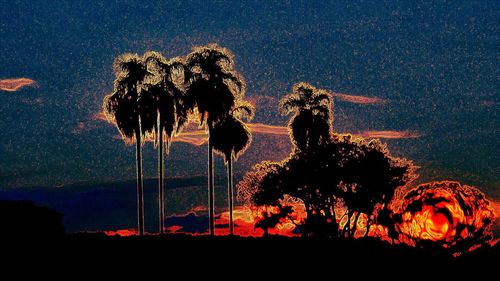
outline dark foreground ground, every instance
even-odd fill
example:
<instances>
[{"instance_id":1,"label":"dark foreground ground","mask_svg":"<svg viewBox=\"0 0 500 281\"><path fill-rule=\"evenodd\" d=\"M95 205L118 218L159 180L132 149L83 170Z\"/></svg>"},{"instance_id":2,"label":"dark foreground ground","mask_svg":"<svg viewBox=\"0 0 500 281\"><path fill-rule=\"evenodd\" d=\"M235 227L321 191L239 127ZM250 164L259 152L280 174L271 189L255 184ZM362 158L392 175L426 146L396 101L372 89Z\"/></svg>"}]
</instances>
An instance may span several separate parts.
<instances>
[{"instance_id":1,"label":"dark foreground ground","mask_svg":"<svg viewBox=\"0 0 500 281\"><path fill-rule=\"evenodd\" d=\"M399 279L404 280L414 275L433 280L438 277L450 277L465 274L479 277L495 272L500 260L500 245L488 246L456 258L438 250L428 250L416 249L404 246L395 246L373 239L347 240L338 241L282 237L250 238L219 236L215 237L201 236L177 235L134 237L111 237L98 233L92 234L75 234L61 237L57 239L34 239L13 240L3 244L3 254L12 257L10 262L28 264L44 265L55 270L60 267L65 269L84 266L87 271L98 268L108 270L116 267L119 272L131 272L143 267L146 272L157 270L162 272L179 274L183 277L201 274L208 269L216 270L216 276L230 269L236 271L235 276L255 276L264 278L270 274L274 276L292 276L296 274L305 274L310 277L304 280L318 280L314 276L341 274L354 280L360 280L356 277L367 276L369 280Z\"/></svg>"},{"instance_id":2,"label":"dark foreground ground","mask_svg":"<svg viewBox=\"0 0 500 281\"><path fill-rule=\"evenodd\" d=\"M196 276L211 280L226 276L236 280L261 279L267 280L274 275L282 280L292 277L307 280L320 280L330 276L334 277L343 276L350 280L424 279L429 280L448 280L452 277L472 277L476 279L486 276L496 276L500 266L500 244L483 247L455 258L440 248L419 249L401 245L394 245L372 238L352 240L345 239L337 240L275 236L256 238L222 236L156 235L121 237L95 233L65 234L61 213L25 201L0 201L0 280L18 280L25 273L38 275L44 273L51 275L62 273L66 280L81 279L81 274L93 274L90 279L103 279L101 273L110 272L114 280L120 275L130 278L138 273L141 281L144 274L152 273L166 279L192 279ZM11 268L17 278L4 279Z\"/></svg>"}]
</instances>

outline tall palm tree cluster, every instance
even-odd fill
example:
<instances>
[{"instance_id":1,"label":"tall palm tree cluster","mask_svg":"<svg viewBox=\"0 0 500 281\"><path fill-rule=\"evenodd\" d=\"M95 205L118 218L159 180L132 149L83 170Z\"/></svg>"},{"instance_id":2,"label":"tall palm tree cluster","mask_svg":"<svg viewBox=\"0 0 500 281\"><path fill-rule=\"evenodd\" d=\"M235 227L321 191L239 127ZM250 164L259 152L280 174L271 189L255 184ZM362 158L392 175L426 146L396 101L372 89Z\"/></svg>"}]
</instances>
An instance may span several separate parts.
<instances>
[{"instance_id":1,"label":"tall palm tree cluster","mask_svg":"<svg viewBox=\"0 0 500 281\"><path fill-rule=\"evenodd\" d=\"M159 231L163 235L165 218L164 193L164 152L168 154L172 139L177 136L188 122L188 115L198 112L199 124L208 130L208 195L209 231L211 236L215 233L214 215L214 174L213 157L214 151L223 156L227 167L228 187L228 198L230 218L230 234L234 235L233 218L233 199L232 164L246 149L251 141L251 132L242 119L250 120L253 115L253 107L244 100L246 85L242 76L235 70L233 54L229 50L214 44L196 47L186 56L167 59L157 52L150 51L141 56L129 53L119 56L115 61L113 66L115 77L113 92L105 97L103 103L103 111L108 121L115 124L126 143L131 144L135 142L136 146L138 230L140 235L144 235L144 211L141 149L146 139L152 138L158 151L158 179Z\"/></svg>"}]
</instances>

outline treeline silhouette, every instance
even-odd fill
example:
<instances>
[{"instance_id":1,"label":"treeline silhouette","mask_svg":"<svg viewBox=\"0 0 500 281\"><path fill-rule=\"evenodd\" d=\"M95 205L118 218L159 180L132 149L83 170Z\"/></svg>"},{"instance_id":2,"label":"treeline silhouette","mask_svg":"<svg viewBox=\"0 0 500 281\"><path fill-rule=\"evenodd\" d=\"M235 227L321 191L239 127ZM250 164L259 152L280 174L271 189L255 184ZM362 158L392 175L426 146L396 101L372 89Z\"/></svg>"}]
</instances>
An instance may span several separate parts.
<instances>
[{"instance_id":1,"label":"treeline silhouette","mask_svg":"<svg viewBox=\"0 0 500 281\"><path fill-rule=\"evenodd\" d=\"M329 238L349 238L373 236L396 243L408 243L412 245L425 245L431 242L446 248L455 247L463 251L491 240L491 227L494 217L489 203L477 189L465 187L464 192L454 192L455 185L450 184L444 200L438 196L424 202L413 198L416 193L430 194L438 189L434 183L418 187L403 197L394 195L408 186L417 178L416 167L412 161L392 156L386 145L376 139L372 140L336 133L333 125L334 117L332 93L302 82L294 85L292 91L281 99L279 107L284 115L292 115L288 127L293 148L289 157L278 162L265 161L256 165L238 184L238 195L251 209L256 219L255 227L263 229L266 235L271 229L285 222L292 222L304 237ZM222 155L227 167L230 236L234 234L233 217L233 161L248 148L252 138L250 130L243 121L252 119L254 108L244 99L246 85L242 75L236 71L234 56L230 51L215 44L194 47L188 55L167 59L157 52L147 52L141 56L129 53L119 56L114 63L115 78L113 92L104 98L103 111L108 121L115 124L127 144L136 143L138 233L144 235L144 210L141 148L146 139L153 139L158 151L158 174L159 232L164 233L164 152L168 152L173 140L189 122L196 122L208 131L208 200L209 234L214 236L214 176L213 155L214 151ZM452 236L463 237L453 242L443 243L442 238ZM451 210L456 200L459 210L457 216ZM461 201L481 203L472 207ZM298 208L305 208L302 217Z\"/></svg>"},{"instance_id":2,"label":"treeline silhouette","mask_svg":"<svg viewBox=\"0 0 500 281\"><path fill-rule=\"evenodd\" d=\"M386 145L377 140L367 140L347 134L338 134L333 131L333 102L329 93L304 82L293 85L293 92L281 98L280 107L283 114L293 114L289 123L290 139L294 147L289 157L279 162L264 161L255 165L252 171L248 172L238 185L238 197L247 203L257 219L255 226L263 229L267 235L268 230L284 223L291 222L306 237L348 238L373 236L395 243L404 243L415 246L448 249L453 253L461 253L491 241L494 213L484 194L475 188L448 181L423 184L409 191L403 198L395 196L396 192L408 187L417 177L416 168L412 161L392 156ZM305 216L298 215L301 207L305 207Z\"/></svg>"},{"instance_id":3,"label":"treeline silhouette","mask_svg":"<svg viewBox=\"0 0 500 281\"><path fill-rule=\"evenodd\" d=\"M255 166L254 170L248 173L238 185L239 194L241 199L253 205L263 207L258 211L266 213L262 220L273 220L275 224L263 223L267 227L273 227L280 222L273 217L277 216L286 220L288 216L283 216L282 212L292 213L290 207L284 208L286 196L296 198L305 206L306 218L297 225L304 236L353 237L358 229L358 221L362 214L365 218L364 236L368 235L372 223L380 224L377 214L387 210L397 188L405 185L415 179L415 167L411 161L391 156L386 146L378 140L369 141L349 135L333 134L333 115L331 94L324 90L318 89L306 83L295 84L292 93L282 98L280 105L283 114L294 113L289 124L291 141L294 145L293 150L289 157L280 162L264 162ZM338 215L339 207L343 207L344 212ZM273 206L279 208L267 208Z\"/></svg>"}]
</instances>

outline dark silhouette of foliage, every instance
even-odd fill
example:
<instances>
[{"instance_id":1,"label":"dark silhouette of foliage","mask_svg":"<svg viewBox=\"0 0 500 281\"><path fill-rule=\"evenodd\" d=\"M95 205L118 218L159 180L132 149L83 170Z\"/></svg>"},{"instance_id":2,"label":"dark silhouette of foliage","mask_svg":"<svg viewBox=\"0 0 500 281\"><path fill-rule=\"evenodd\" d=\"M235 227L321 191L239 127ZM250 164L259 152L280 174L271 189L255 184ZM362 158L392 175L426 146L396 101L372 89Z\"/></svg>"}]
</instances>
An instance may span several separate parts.
<instances>
[{"instance_id":1,"label":"dark silhouette of foliage","mask_svg":"<svg viewBox=\"0 0 500 281\"><path fill-rule=\"evenodd\" d=\"M367 227L366 231L368 234L370 225L376 218L376 213L383 208L387 208L392 200L395 192L398 187L404 186L412 181L416 178L415 169L413 165L410 161L404 159L392 157L389 152L386 145L377 140L372 140L368 141L361 138L354 139L349 135L336 135L332 145L341 157L340 161L339 180L336 185L341 189L339 195L347 209L347 214L348 222L346 225L344 235L353 237L360 214L367 215ZM351 227L350 220L352 216L353 220L353 227Z\"/></svg>"},{"instance_id":2,"label":"dark silhouette of foliage","mask_svg":"<svg viewBox=\"0 0 500 281\"><path fill-rule=\"evenodd\" d=\"M265 236L269 235L269 229L276 227L278 224L289 218L289 217L293 212L293 208L290 206L278 206L277 210L279 211L275 212L262 212L262 216L255 224L255 228L260 228L264 230L264 234Z\"/></svg>"},{"instance_id":3,"label":"dark silhouette of foliage","mask_svg":"<svg viewBox=\"0 0 500 281\"><path fill-rule=\"evenodd\" d=\"M153 132L156 122L150 109L155 107L154 99L149 95L143 94L145 88L144 81L148 73L147 69L142 57L135 54L126 53L120 56L114 61L113 67L115 74L114 88L113 93L105 97L103 103L103 111L108 121L115 123L125 142L132 143L135 136L136 148L136 153L138 208L138 229L141 236L144 232L144 215L142 169L142 163L141 148L145 133L149 133Z\"/></svg>"},{"instance_id":4,"label":"dark silhouette of foliage","mask_svg":"<svg viewBox=\"0 0 500 281\"><path fill-rule=\"evenodd\" d=\"M192 52L186 56L187 70L186 74L187 90L187 102L196 106L201 115L200 120L202 124L206 122L210 130L217 122L231 112L234 108L237 101L241 100L246 89L246 85L241 75L234 70L234 56L228 49L220 47L216 44L209 44L209 45L194 47Z\"/></svg>"},{"instance_id":5,"label":"dark silhouette of foliage","mask_svg":"<svg viewBox=\"0 0 500 281\"><path fill-rule=\"evenodd\" d=\"M234 70L234 56L229 50L221 47L216 44L211 44L203 46L194 47L191 53L186 56L186 70L185 74L186 86L186 92L185 103L197 108L200 115L200 124L206 124L208 128L208 183L209 205L209 230L211 235L214 235L215 226L214 223L214 185L213 152L214 146L221 146L223 145L214 143L213 134L214 127L225 118L234 110L236 105L243 97L246 87L245 83L242 76Z\"/></svg>"},{"instance_id":6,"label":"dark silhouette of foliage","mask_svg":"<svg viewBox=\"0 0 500 281\"><path fill-rule=\"evenodd\" d=\"M178 58L167 60L160 53L151 51L144 54L144 61L148 70L152 74L147 77L146 82L147 87L143 96L152 103L144 110L147 110L148 124L151 122L154 128L154 132L156 136L155 141L158 145L158 195L159 217L159 231L161 235L164 231L165 212L164 201L164 149L168 152L171 142L172 137L180 133L184 125L187 121L187 116L191 108L184 103L183 80L181 78L184 74L184 64L182 60ZM163 147L166 142L166 148Z\"/></svg>"},{"instance_id":7,"label":"dark silhouette of foliage","mask_svg":"<svg viewBox=\"0 0 500 281\"><path fill-rule=\"evenodd\" d=\"M333 113L332 111L333 101L330 93L325 90L318 89L307 83L302 82L294 85L292 92L281 99L280 104L281 111L284 115L293 114L288 125L291 132L290 137L296 148L304 151L311 150L324 143L328 142L333 122Z\"/></svg>"},{"instance_id":8,"label":"dark silhouette of foliage","mask_svg":"<svg viewBox=\"0 0 500 281\"><path fill-rule=\"evenodd\" d=\"M330 129L332 117L331 100L326 91L317 89L305 83L295 84L293 93L285 97L281 103L282 109L296 112L289 123L291 139L296 146L290 157L278 163L264 162L255 166L253 171L247 173L238 186L241 197L251 204L258 206L280 206L285 196L300 199L304 204L307 216L300 228L304 235L335 237L339 235L353 237L357 227L357 222L361 214L367 217L368 223L376 219L376 212L386 207L392 199L396 188L406 184L415 178L414 167L410 161L392 157L386 147L377 140L368 141L348 135L332 134ZM339 224L344 216L348 219L339 229ZM344 208L344 214L336 213ZM307 122L298 121L303 117ZM368 225L366 232L370 231Z\"/></svg>"},{"instance_id":9,"label":"dark silhouette of foliage","mask_svg":"<svg viewBox=\"0 0 500 281\"><path fill-rule=\"evenodd\" d=\"M222 154L226 163L233 157L237 159L240 154L244 153L251 141L251 132L247 125L241 120L244 116L248 119L252 118L254 109L251 104L240 102L231 112L231 113L223 117L219 122L215 124L212 133L212 137L214 144L214 150Z\"/></svg>"}]
</instances>

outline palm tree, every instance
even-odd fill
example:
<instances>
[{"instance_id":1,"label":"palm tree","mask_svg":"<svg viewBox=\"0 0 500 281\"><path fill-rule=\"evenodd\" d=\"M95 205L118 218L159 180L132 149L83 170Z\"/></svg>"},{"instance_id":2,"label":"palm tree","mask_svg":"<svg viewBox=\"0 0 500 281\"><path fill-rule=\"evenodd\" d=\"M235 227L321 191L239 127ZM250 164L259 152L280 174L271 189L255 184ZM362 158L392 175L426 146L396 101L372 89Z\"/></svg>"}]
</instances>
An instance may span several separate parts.
<instances>
[{"instance_id":1,"label":"palm tree","mask_svg":"<svg viewBox=\"0 0 500 281\"><path fill-rule=\"evenodd\" d=\"M229 225L230 235L234 235L233 216L233 174L232 159L237 160L240 154L242 154L250 144L252 135L250 130L241 118L245 116L249 119L251 119L253 112L253 107L248 103L241 102L233 111L214 126L211 136L214 150L222 154L224 158L227 169L228 199L229 207Z\"/></svg>"},{"instance_id":2,"label":"palm tree","mask_svg":"<svg viewBox=\"0 0 500 281\"><path fill-rule=\"evenodd\" d=\"M152 106L150 98L142 95L144 87L143 81L148 73L141 57L136 54L127 53L120 56L114 61L113 68L115 73L114 90L110 95L105 96L103 103L103 111L108 121L115 123L122 137L126 143L133 143L135 136L136 148L137 188L137 203L138 225L138 231L141 236L144 234L144 216L142 168L142 158L141 153L142 139L143 133L150 132L154 123L145 108Z\"/></svg>"},{"instance_id":3,"label":"palm tree","mask_svg":"<svg viewBox=\"0 0 500 281\"><path fill-rule=\"evenodd\" d=\"M280 107L283 115L287 115L291 113L294 114L289 123L290 137L296 148L302 151L306 152L328 141L329 140L333 122L333 113L332 109L333 103L331 96L326 90L318 89L307 83L303 82L294 85L292 93L285 96L280 100Z\"/></svg>"},{"instance_id":4,"label":"palm tree","mask_svg":"<svg viewBox=\"0 0 500 281\"><path fill-rule=\"evenodd\" d=\"M210 44L205 46L194 47L191 53L187 55L186 62L186 72L187 90L185 100L186 104L196 105L200 114L200 125L206 124L208 128L208 179L209 209L209 229L210 235L214 235L215 231L214 218L214 180L213 157L213 149L214 143L212 137L214 126L230 113L234 108L236 100L240 100L244 93L246 86L241 75L234 70L234 59L233 55L230 51L215 44Z\"/></svg>"},{"instance_id":5,"label":"palm tree","mask_svg":"<svg viewBox=\"0 0 500 281\"><path fill-rule=\"evenodd\" d=\"M183 62L178 57L171 60L165 59L160 53L151 51L144 54L143 58L147 66L148 71L152 73L148 78L148 85L147 92L155 101L155 106L150 108L151 116L156 116L155 131L156 136L155 140L158 144L158 195L159 217L159 229L160 235L164 233L165 208L164 204L165 200L164 195L164 150L168 153L171 142L173 136L179 134L183 126L187 121L187 116L189 108L183 102L184 95L180 85L184 81L178 81L182 74L184 66ZM164 149L164 141L166 145Z\"/></svg>"}]
</instances>

